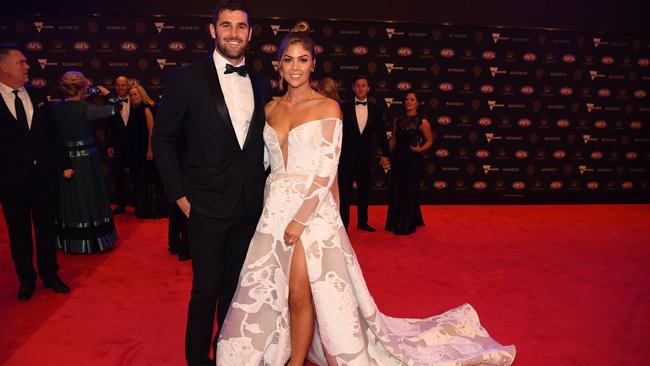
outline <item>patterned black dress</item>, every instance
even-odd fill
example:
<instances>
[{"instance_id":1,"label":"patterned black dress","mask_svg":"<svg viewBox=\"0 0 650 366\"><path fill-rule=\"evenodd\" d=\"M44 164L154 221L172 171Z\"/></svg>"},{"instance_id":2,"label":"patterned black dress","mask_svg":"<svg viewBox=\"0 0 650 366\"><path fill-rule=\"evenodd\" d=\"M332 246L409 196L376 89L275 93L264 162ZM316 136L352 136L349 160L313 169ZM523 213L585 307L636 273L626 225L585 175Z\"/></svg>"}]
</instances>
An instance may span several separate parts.
<instances>
[{"instance_id":1,"label":"patterned black dress","mask_svg":"<svg viewBox=\"0 0 650 366\"><path fill-rule=\"evenodd\" d=\"M424 154L411 151L411 146L421 144L424 140L420 128L424 116L417 115L415 116L402 116L396 120L396 144L391 156L391 185L390 198L386 223L386 230L391 231L399 235L406 235L415 231L416 227L424 225L419 203L419 195L421 175L424 168Z\"/></svg>"}]
</instances>

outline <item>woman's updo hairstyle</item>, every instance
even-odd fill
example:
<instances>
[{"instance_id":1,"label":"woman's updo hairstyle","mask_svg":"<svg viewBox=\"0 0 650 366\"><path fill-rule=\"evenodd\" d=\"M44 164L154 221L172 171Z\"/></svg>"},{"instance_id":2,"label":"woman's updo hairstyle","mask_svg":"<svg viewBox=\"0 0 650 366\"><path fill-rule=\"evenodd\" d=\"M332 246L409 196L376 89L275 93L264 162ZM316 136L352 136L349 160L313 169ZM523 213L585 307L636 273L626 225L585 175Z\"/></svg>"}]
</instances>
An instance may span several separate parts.
<instances>
[{"instance_id":1,"label":"woman's updo hairstyle","mask_svg":"<svg viewBox=\"0 0 650 366\"><path fill-rule=\"evenodd\" d=\"M297 44L302 44L304 48L310 52L312 59L315 59L315 49L313 41L309 35L311 31L309 24L305 21L298 21L295 25L285 36L282 40L278 48L277 55L277 61L282 62L282 58L290 45ZM279 89L282 90L284 86L284 81L282 75L279 76Z\"/></svg>"}]
</instances>

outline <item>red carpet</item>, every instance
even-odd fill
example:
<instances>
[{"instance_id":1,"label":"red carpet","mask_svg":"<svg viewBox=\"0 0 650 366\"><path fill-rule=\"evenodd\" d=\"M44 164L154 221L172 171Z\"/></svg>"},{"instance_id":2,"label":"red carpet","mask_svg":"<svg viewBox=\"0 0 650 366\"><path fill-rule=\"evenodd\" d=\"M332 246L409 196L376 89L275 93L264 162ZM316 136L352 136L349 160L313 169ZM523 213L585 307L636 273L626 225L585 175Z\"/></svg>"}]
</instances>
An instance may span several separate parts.
<instances>
[{"instance_id":1,"label":"red carpet","mask_svg":"<svg viewBox=\"0 0 650 366\"><path fill-rule=\"evenodd\" d=\"M397 237L381 230L373 234L351 230L351 236L369 286L381 311L394 316L422 317L432 315L467 302L476 308L484 325L495 339L505 344L516 344L518 352L516 365L650 365L650 349L647 338L650 333L650 205L555 205L551 206L428 206L423 208L427 225L409 237ZM0 225L0 364L21 366L44 365L183 365L183 336L191 273L189 262L180 263L166 252L166 220L141 221L128 214L116 217L120 238L119 247L111 253L91 256L59 255L62 277L73 289L69 295L59 295L39 286L32 300L20 304L15 297L18 285L11 261L4 219ZM371 225L380 228L385 217L386 207L371 207Z\"/></svg>"}]
</instances>

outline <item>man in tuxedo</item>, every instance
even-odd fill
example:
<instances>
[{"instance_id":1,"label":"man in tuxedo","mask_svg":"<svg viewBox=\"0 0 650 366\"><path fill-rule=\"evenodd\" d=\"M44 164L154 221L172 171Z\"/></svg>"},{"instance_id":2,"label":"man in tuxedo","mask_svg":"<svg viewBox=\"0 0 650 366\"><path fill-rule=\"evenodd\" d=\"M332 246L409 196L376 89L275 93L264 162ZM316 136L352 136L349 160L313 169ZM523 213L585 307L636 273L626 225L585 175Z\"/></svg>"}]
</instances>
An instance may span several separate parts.
<instances>
[{"instance_id":1,"label":"man in tuxedo","mask_svg":"<svg viewBox=\"0 0 650 366\"><path fill-rule=\"evenodd\" d=\"M209 29L215 44L215 50L209 57L190 66L178 69L169 77L158 112L153 134L153 145L155 160L169 195L189 218L188 234L192 258L193 282L187 322L185 351L189 365L214 365L209 356L215 307L217 311L217 325L221 328L235 291L240 270L262 209L264 185L266 177L262 133L265 121L264 106L271 97L270 85L267 79L245 67L245 48L252 35L246 5L237 0L223 0L215 8ZM181 135L187 140L182 161L177 150Z\"/></svg>"},{"instance_id":2,"label":"man in tuxedo","mask_svg":"<svg viewBox=\"0 0 650 366\"><path fill-rule=\"evenodd\" d=\"M56 259L54 224L59 178L62 170L65 178L71 178L73 174L72 165L64 150L63 141L51 113L46 96L36 90L25 86L29 79L29 65L23 53L14 45L0 45L0 92L2 96L0 103L0 175L0 200L2 204L4 217L8 228L11 252L20 285L17 298L21 301L29 300L35 290L36 272L33 266L34 246L32 236L32 225L36 240L36 254L38 271L44 286L60 293L68 292L69 288L57 274L58 266Z\"/></svg>"},{"instance_id":3,"label":"man in tuxedo","mask_svg":"<svg viewBox=\"0 0 650 366\"><path fill-rule=\"evenodd\" d=\"M353 102L344 104L342 108L343 116L343 138L338 173L338 179L340 194L340 213L343 222L347 230L350 218L349 208L354 182L356 182L357 192L357 228L374 233L375 229L368 224L368 198L371 182L371 172L375 150L375 143L379 144L382 153L380 161L383 168L389 168L389 148L383 124L383 114L375 104L369 102L367 97L370 90L367 77L357 76L353 83L353 90L355 97Z\"/></svg>"},{"instance_id":4,"label":"man in tuxedo","mask_svg":"<svg viewBox=\"0 0 650 366\"><path fill-rule=\"evenodd\" d=\"M132 118L131 107L128 95L130 85L127 77L122 75L116 78L114 86L117 97L122 101L117 113L109 119L106 131L106 138L107 154L111 161L111 173L114 180L116 204L112 214L116 215L124 212L129 197L133 197L133 185L139 172L143 168L146 156L148 133L142 121Z\"/></svg>"}]
</instances>

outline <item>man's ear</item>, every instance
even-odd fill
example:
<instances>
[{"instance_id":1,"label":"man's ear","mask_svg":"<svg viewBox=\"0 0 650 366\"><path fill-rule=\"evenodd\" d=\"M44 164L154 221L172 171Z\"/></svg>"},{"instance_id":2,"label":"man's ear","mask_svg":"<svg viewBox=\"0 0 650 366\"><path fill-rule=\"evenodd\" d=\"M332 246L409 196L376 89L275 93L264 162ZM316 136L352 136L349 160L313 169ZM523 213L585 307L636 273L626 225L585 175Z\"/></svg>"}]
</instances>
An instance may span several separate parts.
<instances>
[{"instance_id":1,"label":"man's ear","mask_svg":"<svg viewBox=\"0 0 650 366\"><path fill-rule=\"evenodd\" d=\"M210 23L209 26L210 36L211 34L212 39L216 39L216 27L214 23Z\"/></svg>"}]
</instances>

